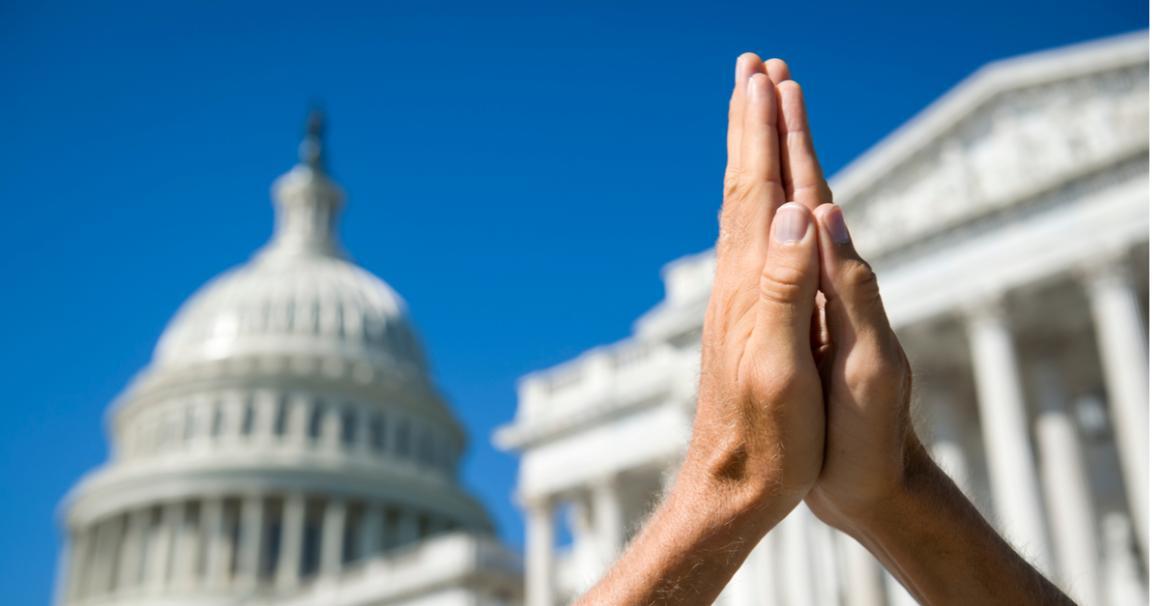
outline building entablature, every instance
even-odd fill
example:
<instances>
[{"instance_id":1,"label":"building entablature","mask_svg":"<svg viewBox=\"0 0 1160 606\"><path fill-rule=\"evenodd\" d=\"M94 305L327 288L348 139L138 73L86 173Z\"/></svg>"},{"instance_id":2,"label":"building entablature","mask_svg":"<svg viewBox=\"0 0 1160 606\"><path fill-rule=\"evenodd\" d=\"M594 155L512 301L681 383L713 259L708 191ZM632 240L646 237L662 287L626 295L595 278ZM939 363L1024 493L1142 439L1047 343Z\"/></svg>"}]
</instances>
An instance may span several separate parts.
<instances>
[{"instance_id":1,"label":"building entablature","mask_svg":"<svg viewBox=\"0 0 1160 606\"><path fill-rule=\"evenodd\" d=\"M448 478L411 467L399 465L387 468L349 464L341 465L303 458L268 455L179 461L163 465L150 464L105 466L87 475L62 503L69 527L81 527L128 509L175 501L250 495L314 494L329 498L370 499L434 513L456 521L464 527L489 532L492 527L489 517L480 504Z\"/></svg>"}]
</instances>

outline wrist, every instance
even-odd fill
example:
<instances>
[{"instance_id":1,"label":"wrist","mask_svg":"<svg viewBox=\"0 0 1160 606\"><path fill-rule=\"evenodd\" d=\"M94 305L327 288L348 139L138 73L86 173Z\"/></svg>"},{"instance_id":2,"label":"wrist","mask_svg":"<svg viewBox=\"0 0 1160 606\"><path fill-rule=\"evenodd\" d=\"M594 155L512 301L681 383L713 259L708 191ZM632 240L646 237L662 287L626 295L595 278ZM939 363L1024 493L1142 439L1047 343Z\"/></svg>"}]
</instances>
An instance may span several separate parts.
<instances>
[{"instance_id":1,"label":"wrist","mask_svg":"<svg viewBox=\"0 0 1160 606\"><path fill-rule=\"evenodd\" d=\"M761 536L770 530L801 501L802 495L791 494L776 482L762 481L750 479L724 478L700 468L687 459L677 475L669 494L665 499L666 503L678 508L691 518L711 524L742 527Z\"/></svg>"},{"instance_id":2,"label":"wrist","mask_svg":"<svg viewBox=\"0 0 1160 606\"><path fill-rule=\"evenodd\" d=\"M859 516L852 518L853 532L860 536L879 540L883 535L899 528L919 513L927 499L931 488L943 474L916 437L912 437L906 449L903 468L897 484L889 491L873 506L862 511Z\"/></svg>"}]
</instances>

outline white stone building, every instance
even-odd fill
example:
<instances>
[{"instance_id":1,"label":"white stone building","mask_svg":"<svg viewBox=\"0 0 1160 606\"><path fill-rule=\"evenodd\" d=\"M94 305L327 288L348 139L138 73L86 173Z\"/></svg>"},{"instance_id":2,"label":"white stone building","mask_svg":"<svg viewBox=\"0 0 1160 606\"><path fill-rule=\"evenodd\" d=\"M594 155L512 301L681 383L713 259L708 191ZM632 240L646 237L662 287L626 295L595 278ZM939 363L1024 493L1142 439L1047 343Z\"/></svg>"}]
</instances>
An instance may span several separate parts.
<instances>
[{"instance_id":1,"label":"white stone building","mask_svg":"<svg viewBox=\"0 0 1160 606\"><path fill-rule=\"evenodd\" d=\"M832 178L835 198L843 207L861 251L877 269L885 305L915 367L915 423L939 462L1014 545L1083 604L1136 605L1144 603L1147 562L1147 449L1148 41L1144 32L1021 57L985 66ZM526 605L562 605L594 582L649 512L684 452L695 398L702 317L711 285L714 260L711 251L673 261L662 270L666 298L636 322L631 337L521 380L515 421L494 434L497 446L521 452L518 497L526 513ZM857 543L823 525L802 505L761 542L719 599L724 605L897 605L912 600Z\"/></svg>"},{"instance_id":2,"label":"white stone building","mask_svg":"<svg viewBox=\"0 0 1160 606\"><path fill-rule=\"evenodd\" d=\"M463 430L429 378L423 352L400 297L389 286L348 260L335 236L344 195L323 170L320 117L315 115L300 151L301 163L274 184L277 214L275 237L248 262L211 281L186 303L163 334L152 361L115 402L108 416L112 445L110 461L80 481L62 506L67 545L62 554L56 600L63 605L153 605L438 606L519 604L522 592L520 560L495 540L487 511L457 484L457 467L464 448Z\"/></svg>"}]
</instances>

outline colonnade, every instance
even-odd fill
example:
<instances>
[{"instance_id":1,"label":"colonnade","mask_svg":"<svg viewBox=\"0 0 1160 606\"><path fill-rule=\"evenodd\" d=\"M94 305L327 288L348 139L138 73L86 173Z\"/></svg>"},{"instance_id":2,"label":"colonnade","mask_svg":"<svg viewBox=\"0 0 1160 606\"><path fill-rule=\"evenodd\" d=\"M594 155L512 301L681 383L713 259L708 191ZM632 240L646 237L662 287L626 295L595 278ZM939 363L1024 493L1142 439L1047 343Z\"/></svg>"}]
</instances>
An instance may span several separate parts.
<instances>
[{"instance_id":1,"label":"colonnade","mask_svg":"<svg viewBox=\"0 0 1160 606\"><path fill-rule=\"evenodd\" d=\"M228 592L294 588L311 577L337 575L345 565L456 527L449 519L401 506L296 493L278 495L257 494L173 501L131 510L75 530L69 538L67 603L80 603L91 597L118 594L159 594L169 592Z\"/></svg>"},{"instance_id":2,"label":"colonnade","mask_svg":"<svg viewBox=\"0 0 1160 606\"><path fill-rule=\"evenodd\" d=\"M123 458L142 458L167 453L218 451L223 448L281 448L367 459L411 461L453 475L457 453L451 436L431 423L397 411L386 412L373 403L335 402L301 393L280 394L265 390L246 391L239 390L151 404L148 409L137 411L125 421L123 446L117 454Z\"/></svg>"}]
</instances>

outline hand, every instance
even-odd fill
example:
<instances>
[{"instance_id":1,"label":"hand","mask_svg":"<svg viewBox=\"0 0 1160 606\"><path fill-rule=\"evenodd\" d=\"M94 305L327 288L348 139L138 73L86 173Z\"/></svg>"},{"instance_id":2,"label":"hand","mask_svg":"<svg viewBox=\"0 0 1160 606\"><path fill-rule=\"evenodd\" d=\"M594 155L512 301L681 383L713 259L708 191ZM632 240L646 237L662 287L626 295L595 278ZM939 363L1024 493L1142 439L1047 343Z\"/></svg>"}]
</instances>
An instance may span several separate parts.
<instances>
[{"instance_id":1,"label":"hand","mask_svg":"<svg viewBox=\"0 0 1160 606\"><path fill-rule=\"evenodd\" d=\"M821 272L820 281L825 300L824 316L827 324L828 352L821 369L827 395L827 439L824 465L816 485L805 500L817 516L831 525L851 533L884 502L906 486L907 476L926 455L912 428L909 413L911 374L909 362L889 323L882 304L874 272L855 250L840 208L825 203L813 211L820 229Z\"/></svg>"},{"instance_id":2,"label":"hand","mask_svg":"<svg viewBox=\"0 0 1160 606\"><path fill-rule=\"evenodd\" d=\"M786 202L776 84L789 74L780 60L764 66L756 55L747 54L738 59L736 85L730 105L727 165L717 253L717 271L703 329L700 392L689 451L676 485L678 494L684 484L694 484L696 494L716 496L735 512L756 514L767 531L791 510L813 486L821 466L825 426L821 384L810 346L811 326L818 283L817 228L807 206Z\"/></svg>"}]
</instances>

